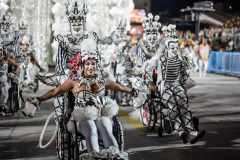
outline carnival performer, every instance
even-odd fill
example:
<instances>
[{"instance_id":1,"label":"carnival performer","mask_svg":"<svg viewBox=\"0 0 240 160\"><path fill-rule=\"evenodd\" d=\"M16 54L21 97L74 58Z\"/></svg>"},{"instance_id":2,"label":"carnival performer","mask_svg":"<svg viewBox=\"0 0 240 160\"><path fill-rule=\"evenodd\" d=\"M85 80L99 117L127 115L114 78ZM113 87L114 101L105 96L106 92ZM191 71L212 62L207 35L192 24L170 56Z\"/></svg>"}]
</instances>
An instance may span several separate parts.
<instances>
[{"instance_id":1,"label":"carnival performer","mask_svg":"<svg viewBox=\"0 0 240 160\"><path fill-rule=\"evenodd\" d=\"M163 102L168 108L168 115L171 121L174 132L180 139L185 145L189 140L191 144L196 143L199 139L203 138L205 134L205 130L199 131L201 132L195 130L194 125L192 119L192 114L189 108L188 98L186 93L186 89L184 85L188 77L187 72L187 67L185 62L182 58L178 48L178 39L169 39L165 41L165 45L167 48L167 52L161 52L155 55L152 59L147 62L146 66L146 71L151 75L153 68L157 68L157 85L155 85L151 79L151 76L149 76L151 89L153 91L159 91Z\"/></svg>"},{"instance_id":2,"label":"carnival performer","mask_svg":"<svg viewBox=\"0 0 240 160\"><path fill-rule=\"evenodd\" d=\"M128 79L130 76L126 71L132 68L133 66L132 50L130 49L132 48L131 43L131 35L127 33L127 20L122 18L121 18L118 23L117 25L117 29L112 36L114 44L114 48L115 58L114 56L115 62L115 67L117 67L113 70L116 70L115 77L117 80L117 82L123 85L131 87L130 86ZM119 93L117 98L120 102L121 99L121 105L129 105L130 100L126 93Z\"/></svg>"},{"instance_id":3,"label":"carnival performer","mask_svg":"<svg viewBox=\"0 0 240 160\"><path fill-rule=\"evenodd\" d=\"M58 83L57 85L63 84L67 79L68 77L69 72L72 68L70 64L72 57L73 57L77 58L77 54L81 54L81 44L83 40L88 38L93 39L98 43L98 38L96 33L95 32L87 31L86 21L88 10L89 12L88 6L89 2L87 0L83 0L79 1L73 0L70 4L70 1L66 6L66 13L70 27L70 34L64 35L60 35L60 34L55 37L55 40L59 43L57 56L56 57L56 61L55 74L57 78ZM63 114L64 102L65 98L61 95L58 96L54 98L54 109L57 113L59 117ZM101 72L103 72L101 68ZM93 45L97 45L97 43L96 44Z\"/></svg>"},{"instance_id":4,"label":"carnival performer","mask_svg":"<svg viewBox=\"0 0 240 160\"><path fill-rule=\"evenodd\" d=\"M36 87L36 85L34 81L36 74L37 76L38 70L37 68L39 68L40 72L43 72L44 70L39 64L35 57L33 52L30 51L30 46L29 38L28 36L24 36L21 42L21 46L22 46L20 53L20 57L18 58L22 59L19 61L22 61L20 65L20 81L19 79L20 84L20 88L23 88L27 86L32 90ZM26 82L25 80L25 73L27 77L27 78Z\"/></svg>"},{"instance_id":5,"label":"carnival performer","mask_svg":"<svg viewBox=\"0 0 240 160\"><path fill-rule=\"evenodd\" d=\"M202 43L199 46L198 52L199 60L199 75L200 77L204 76L205 78L206 74L208 67L208 62L211 51L211 47L210 46L207 42L207 40L204 36L202 39ZM204 71L203 68L203 64L204 66Z\"/></svg>"},{"instance_id":6,"label":"carnival performer","mask_svg":"<svg viewBox=\"0 0 240 160\"><path fill-rule=\"evenodd\" d=\"M95 47L94 43L97 43L92 39L86 39L82 41L81 47L82 53L77 55L77 58L73 57L70 64L73 68L73 70L78 74L73 74L71 78L67 79L63 84L56 88L49 91L42 96L33 98L29 98L30 102L23 111L24 114L29 115L34 115L36 108L33 104L38 105L42 102L59 95L67 92L72 91L75 98L74 108L72 113L72 117L77 123L77 131L83 134L86 140L86 144L90 159L91 158L96 158L103 159L107 155L113 158L119 157L124 159L128 159L128 155L124 152L120 152L116 140L113 135L112 129L112 125L109 118L117 114L119 108L116 101L112 100L108 97L104 96L106 89L116 90L137 96L137 90L126 87L112 81L104 76L99 70L100 66L99 60L99 55L98 51ZM98 134L103 142L105 149L101 150L99 149L98 138ZM75 127L70 127L70 124L68 122L68 128L70 131Z\"/></svg>"},{"instance_id":7,"label":"carnival performer","mask_svg":"<svg viewBox=\"0 0 240 160\"><path fill-rule=\"evenodd\" d=\"M19 22L18 29L20 30L16 31L18 33L17 46L16 53L17 51L17 56L19 56L21 52L22 44L23 37L25 36L29 37L29 46L32 46L28 48L30 49L29 50L32 52L34 52L33 49L34 48L33 43L33 39L31 35L28 35L27 31L28 29L28 23L27 25L26 21L22 20Z\"/></svg>"},{"instance_id":8,"label":"carnival performer","mask_svg":"<svg viewBox=\"0 0 240 160\"><path fill-rule=\"evenodd\" d=\"M145 61L149 60L155 54L161 51L160 44L159 46L160 35L158 31L159 27L161 27L161 24L157 21L159 20L159 16L157 16L153 17L152 13L150 13L149 12L148 17L144 17L142 20L142 25L144 29L143 38L142 40L138 41L137 46L138 44L138 53L137 51L138 59L137 66L141 67L142 66L143 66Z\"/></svg>"},{"instance_id":9,"label":"carnival performer","mask_svg":"<svg viewBox=\"0 0 240 160\"><path fill-rule=\"evenodd\" d=\"M17 73L19 69L18 63L17 65L11 58L7 58L6 51L3 47L3 46L0 42L0 112L4 115L9 110L9 106L7 104L8 97L9 95L8 90L10 86L9 87L8 80L8 76L10 76L14 79L18 79ZM10 73L8 73L8 66L13 66L14 68L14 72L12 72L11 75L9 75Z\"/></svg>"},{"instance_id":10,"label":"carnival performer","mask_svg":"<svg viewBox=\"0 0 240 160\"><path fill-rule=\"evenodd\" d=\"M2 43L5 47L7 50L7 56L11 58L14 58L16 56L16 52L17 42L18 36L14 33L16 32L11 32L12 23L11 22L11 15L10 13L8 14L2 14L2 17L0 19L0 43Z\"/></svg>"}]
</instances>

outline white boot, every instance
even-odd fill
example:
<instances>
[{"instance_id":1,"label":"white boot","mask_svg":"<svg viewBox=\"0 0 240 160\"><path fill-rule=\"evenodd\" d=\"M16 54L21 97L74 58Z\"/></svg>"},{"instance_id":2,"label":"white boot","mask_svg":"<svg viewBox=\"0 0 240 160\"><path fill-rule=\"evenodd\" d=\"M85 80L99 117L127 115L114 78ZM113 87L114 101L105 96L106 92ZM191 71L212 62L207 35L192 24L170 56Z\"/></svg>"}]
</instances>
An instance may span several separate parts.
<instances>
[{"instance_id":1,"label":"white boot","mask_svg":"<svg viewBox=\"0 0 240 160\"><path fill-rule=\"evenodd\" d=\"M190 142L191 144L195 144L196 142L204 137L206 132L207 131L203 130L201 131L192 131L189 133L190 137Z\"/></svg>"}]
</instances>

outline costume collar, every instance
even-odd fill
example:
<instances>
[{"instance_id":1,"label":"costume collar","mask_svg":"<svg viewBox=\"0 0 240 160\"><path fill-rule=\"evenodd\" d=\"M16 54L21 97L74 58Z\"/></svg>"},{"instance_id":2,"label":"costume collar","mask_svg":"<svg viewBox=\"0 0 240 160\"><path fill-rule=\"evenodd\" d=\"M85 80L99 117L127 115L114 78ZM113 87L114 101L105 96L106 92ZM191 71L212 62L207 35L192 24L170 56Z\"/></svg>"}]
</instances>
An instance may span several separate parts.
<instances>
[{"instance_id":1,"label":"costume collar","mask_svg":"<svg viewBox=\"0 0 240 160\"><path fill-rule=\"evenodd\" d=\"M85 84L86 86L86 90L89 90L92 84L93 86L94 84L98 86L100 89L101 87L100 83L103 83L101 84L107 85L107 83L103 78L103 77L97 74L93 77L89 77L81 76L77 79L79 79L79 83L75 86L79 88L81 85Z\"/></svg>"}]
</instances>

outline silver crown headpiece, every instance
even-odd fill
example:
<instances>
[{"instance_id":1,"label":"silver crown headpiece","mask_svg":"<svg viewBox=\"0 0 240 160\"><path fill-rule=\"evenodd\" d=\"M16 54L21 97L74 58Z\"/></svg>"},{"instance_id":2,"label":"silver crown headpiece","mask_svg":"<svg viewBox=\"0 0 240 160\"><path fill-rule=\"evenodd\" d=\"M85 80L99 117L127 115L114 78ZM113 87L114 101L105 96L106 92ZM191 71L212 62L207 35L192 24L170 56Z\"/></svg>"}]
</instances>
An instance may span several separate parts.
<instances>
[{"instance_id":1,"label":"silver crown headpiece","mask_svg":"<svg viewBox=\"0 0 240 160\"><path fill-rule=\"evenodd\" d=\"M19 29L27 29L28 28L28 24L24 21L20 21L19 24Z\"/></svg>"},{"instance_id":2,"label":"silver crown headpiece","mask_svg":"<svg viewBox=\"0 0 240 160\"><path fill-rule=\"evenodd\" d=\"M87 1L85 0L81 3L76 1L77 0L72 0L70 4L69 0L68 3L66 6L66 13L68 17L68 20L70 23L77 22L85 23L86 22L86 18L88 11L87 5L88 5Z\"/></svg>"},{"instance_id":3,"label":"silver crown headpiece","mask_svg":"<svg viewBox=\"0 0 240 160\"><path fill-rule=\"evenodd\" d=\"M162 27L162 30L165 36L165 37L169 37L176 38L177 37L176 34L176 25L170 24L167 26Z\"/></svg>"},{"instance_id":4,"label":"silver crown headpiece","mask_svg":"<svg viewBox=\"0 0 240 160\"><path fill-rule=\"evenodd\" d=\"M0 19L0 28L3 26L7 26L5 27L9 28L11 24L11 15L10 14L4 15L6 14L2 14L2 17Z\"/></svg>"},{"instance_id":5,"label":"silver crown headpiece","mask_svg":"<svg viewBox=\"0 0 240 160\"><path fill-rule=\"evenodd\" d=\"M143 18L142 21L142 25L147 35L150 34L156 34L158 33L158 29L161 27L161 23L157 21L161 18L157 15L154 17L151 12L150 14L149 12L148 16Z\"/></svg>"}]
</instances>

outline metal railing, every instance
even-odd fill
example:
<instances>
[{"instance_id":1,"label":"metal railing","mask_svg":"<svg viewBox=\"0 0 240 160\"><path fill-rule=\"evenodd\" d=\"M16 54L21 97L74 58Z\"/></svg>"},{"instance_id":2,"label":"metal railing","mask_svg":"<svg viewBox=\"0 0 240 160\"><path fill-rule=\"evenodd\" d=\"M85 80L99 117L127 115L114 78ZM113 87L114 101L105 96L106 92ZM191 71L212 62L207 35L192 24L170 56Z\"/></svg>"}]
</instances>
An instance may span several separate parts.
<instances>
[{"instance_id":1,"label":"metal railing","mask_svg":"<svg viewBox=\"0 0 240 160\"><path fill-rule=\"evenodd\" d=\"M210 56L209 61L208 71L211 72L216 72L230 74L235 74L240 75L240 52L220 52L212 51Z\"/></svg>"}]
</instances>

